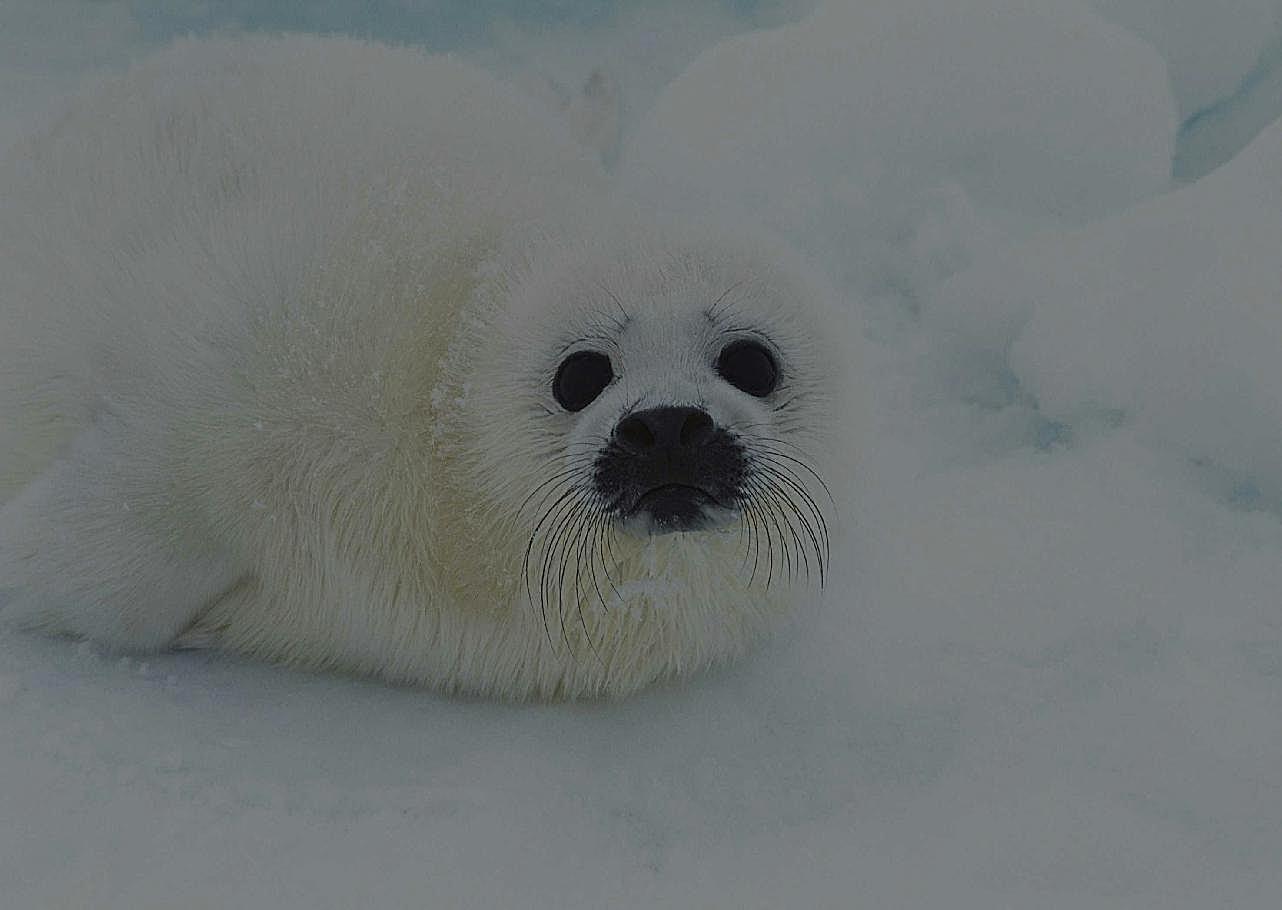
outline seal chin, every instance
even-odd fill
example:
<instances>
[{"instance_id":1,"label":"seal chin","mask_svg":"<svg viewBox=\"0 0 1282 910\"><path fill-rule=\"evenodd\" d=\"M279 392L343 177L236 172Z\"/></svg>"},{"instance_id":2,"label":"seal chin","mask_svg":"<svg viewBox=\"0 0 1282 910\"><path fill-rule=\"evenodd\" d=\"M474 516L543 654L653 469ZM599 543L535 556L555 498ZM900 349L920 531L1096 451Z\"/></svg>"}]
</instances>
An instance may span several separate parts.
<instances>
[{"instance_id":1,"label":"seal chin","mask_svg":"<svg viewBox=\"0 0 1282 910\"><path fill-rule=\"evenodd\" d=\"M651 536L670 533L710 530L726 525L734 515L733 510L725 507L710 493L698 487L680 483L666 483L651 488L638 497L623 521L625 530L642 535Z\"/></svg>"}]
</instances>

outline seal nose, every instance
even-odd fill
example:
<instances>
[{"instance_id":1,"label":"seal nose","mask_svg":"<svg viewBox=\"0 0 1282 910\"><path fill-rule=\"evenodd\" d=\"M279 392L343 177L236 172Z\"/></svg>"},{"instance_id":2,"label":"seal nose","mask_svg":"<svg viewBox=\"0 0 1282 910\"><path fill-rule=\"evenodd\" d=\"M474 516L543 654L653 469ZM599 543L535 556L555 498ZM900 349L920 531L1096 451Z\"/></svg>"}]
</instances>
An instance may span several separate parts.
<instances>
[{"instance_id":1,"label":"seal nose","mask_svg":"<svg viewBox=\"0 0 1282 910\"><path fill-rule=\"evenodd\" d=\"M711 416L701 409L689 407L660 407L632 413L619 422L615 430L616 439L622 447L634 454L640 454L656 448L697 448L705 445L714 437L714 424Z\"/></svg>"}]
</instances>

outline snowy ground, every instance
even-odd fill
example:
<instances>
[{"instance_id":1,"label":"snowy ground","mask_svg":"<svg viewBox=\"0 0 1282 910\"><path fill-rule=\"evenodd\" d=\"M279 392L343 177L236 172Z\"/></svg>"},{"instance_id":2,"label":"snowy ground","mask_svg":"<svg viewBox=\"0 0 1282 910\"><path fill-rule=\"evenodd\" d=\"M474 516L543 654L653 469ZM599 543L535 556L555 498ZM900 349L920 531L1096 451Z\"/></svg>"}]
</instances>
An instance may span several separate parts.
<instances>
[{"instance_id":1,"label":"snowy ground","mask_svg":"<svg viewBox=\"0 0 1282 910\"><path fill-rule=\"evenodd\" d=\"M303 675L200 653L124 659L65 642L0 634L0 906L7 908L397 907L1274 908L1282 894L1282 254L1282 122L1266 129L1224 166L1179 189L1169 177L1192 113L1236 96L1282 37L1282 2L1107 0L863 0L857 3L704 4L687 29L669 3L613 19L596 4L549 4L548 30L527 16L484 40L464 21L474 56L505 71L571 82L604 61L630 99L618 179L630 191L766 221L808 251L866 320L877 425L867 434L871 470L843 576L772 645L730 671L616 704L518 707L456 700L357 680ZM173 30L143 4L36 4L0 6L0 146L41 117L51 97L85 73L121 64ZM285 16L253 22L232 12L173 27L306 26ZM388 35L394 25L330 20L309 25Z\"/></svg>"}]
</instances>

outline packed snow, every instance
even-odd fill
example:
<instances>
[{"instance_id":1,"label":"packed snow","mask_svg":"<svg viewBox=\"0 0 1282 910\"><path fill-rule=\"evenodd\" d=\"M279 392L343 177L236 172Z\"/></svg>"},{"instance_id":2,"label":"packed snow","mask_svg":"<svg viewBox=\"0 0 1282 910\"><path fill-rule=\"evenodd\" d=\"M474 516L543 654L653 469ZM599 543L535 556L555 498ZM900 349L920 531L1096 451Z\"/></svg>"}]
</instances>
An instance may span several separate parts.
<instances>
[{"instance_id":1,"label":"packed snow","mask_svg":"<svg viewBox=\"0 0 1282 910\"><path fill-rule=\"evenodd\" d=\"M958 364L985 364L994 374L1009 375L1035 400L1045 417L1069 425L1105 418L1132 426L1139 434L1198 463L1227 470L1282 504L1282 309L1282 127L1280 120L1227 165L1195 183L1078 230L1048 233L1004 253L946 284L934 297L926 322L939 328Z\"/></svg>"},{"instance_id":2,"label":"packed snow","mask_svg":"<svg viewBox=\"0 0 1282 910\"><path fill-rule=\"evenodd\" d=\"M1150 46L1083 7L1009 0L872 0L827 4L797 23L731 38L707 50L662 93L624 154L623 179L674 204L734 211L767 223L823 255L863 294L924 293L943 273L964 263L994 230L1023 230L1046 219L1085 219L1159 192L1167 183L1177 121L1162 60Z\"/></svg>"},{"instance_id":3,"label":"packed snow","mask_svg":"<svg viewBox=\"0 0 1282 910\"><path fill-rule=\"evenodd\" d=\"M865 374L877 411L864 436L869 472L838 578L777 639L733 668L621 702L520 706L456 699L349 678L294 673L205 652L122 657L82 644L0 632L0 907L302 907L1148 908L1275 908L1282 889L1282 302L1282 121L1238 142L1225 165L1181 187L1172 178L1182 118L1233 94L1282 32L1282 3L1253 0L1211 5L1117 0L829 0L819 3L703 4L688 32L668 2L608 15L507 17L461 51L525 84L570 86L601 65L628 100L616 173L621 186L661 205L687 205L764 222L808 254L867 326ZM20 3L0 8L0 147L54 115L56 95L97 70L122 66L167 35L131 4ZM283 19L210 23L212 27L306 27ZM320 27L399 37L357 20Z\"/></svg>"}]
</instances>

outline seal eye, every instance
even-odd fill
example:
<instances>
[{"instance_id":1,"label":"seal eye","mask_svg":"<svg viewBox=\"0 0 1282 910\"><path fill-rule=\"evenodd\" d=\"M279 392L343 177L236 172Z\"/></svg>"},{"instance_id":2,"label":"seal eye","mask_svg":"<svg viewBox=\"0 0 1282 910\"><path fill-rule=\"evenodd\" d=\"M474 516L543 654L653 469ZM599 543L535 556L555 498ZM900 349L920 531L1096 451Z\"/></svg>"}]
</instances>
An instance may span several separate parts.
<instances>
[{"instance_id":1,"label":"seal eye","mask_svg":"<svg viewBox=\"0 0 1282 910\"><path fill-rule=\"evenodd\" d=\"M553 390L556 401L568 412L578 412L595 400L614 378L611 362L606 355L593 351L579 351L566 358L559 367L554 381Z\"/></svg>"},{"instance_id":2,"label":"seal eye","mask_svg":"<svg viewBox=\"0 0 1282 910\"><path fill-rule=\"evenodd\" d=\"M729 383L740 390L755 397L764 397L774 390L778 381L778 369L774 358L765 346L754 340L739 340L728 345L720 352L716 367L718 373Z\"/></svg>"}]
</instances>

